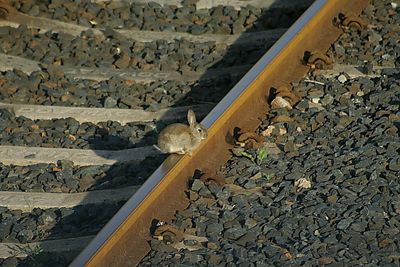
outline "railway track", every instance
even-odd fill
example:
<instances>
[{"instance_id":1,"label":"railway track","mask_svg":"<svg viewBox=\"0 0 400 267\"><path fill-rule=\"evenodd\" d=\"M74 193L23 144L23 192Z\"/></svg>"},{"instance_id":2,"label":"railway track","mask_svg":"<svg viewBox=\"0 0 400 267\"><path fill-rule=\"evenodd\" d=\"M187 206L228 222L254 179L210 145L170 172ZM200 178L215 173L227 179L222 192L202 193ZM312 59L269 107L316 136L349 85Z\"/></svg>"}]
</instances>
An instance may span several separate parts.
<instances>
[{"instance_id":1,"label":"railway track","mask_svg":"<svg viewBox=\"0 0 400 267\"><path fill-rule=\"evenodd\" d=\"M201 120L230 89L275 42L312 1L299 1L294 4L289 1L251 1L244 6L241 2L232 2L232 6L218 6L224 2L165 2L161 5L145 2L105 1L55 3L20 1L0 1L0 63L0 198L1 202L0 251L0 264L7 266L22 265L67 265L88 243L117 211L140 187L166 157L151 146L156 142L157 132L169 123L185 119L188 108L192 108ZM130 11L130 16L126 16L124 9ZM167 22L169 27L159 27Z\"/></svg>"},{"instance_id":2,"label":"railway track","mask_svg":"<svg viewBox=\"0 0 400 267\"><path fill-rule=\"evenodd\" d=\"M79 20L76 12L66 12L55 5L48 9L15 3L14 8L5 5L4 36L7 45L7 36L26 35L33 40L12 47L2 46L1 118L3 122L0 151L2 181L0 194L3 242L0 246L2 264L16 264L18 257L22 263L45 264L53 263L66 264L90 241L71 266L146 265L151 266L177 264L213 266L223 263L256 266L272 262L276 264L327 264L338 262L353 264L394 264L398 263L399 180L398 50L397 5L388 2L371 5L361 0L348 3L337 1L317 1L255 65L251 67L283 31L267 29L266 25L280 25L271 21L237 29L203 25L203 29L169 21L167 32L155 33L162 26L146 22L145 16L136 15L137 21L123 20L123 1L113 1L108 8L115 10L115 22L108 23L111 11L95 19L90 12L105 4L101 1L81 6L66 5L63 9L74 10L86 9L85 19ZM183 120L189 105L201 118L212 109L203 122L209 129L209 137L191 157L171 155L155 170L164 159L151 145L155 143L157 131L172 121ZM206 1L195 2L162 1L163 5L149 4L156 15L165 8L179 14L206 7L235 21L234 12L255 12L262 22L262 12L268 15L268 8L287 11L290 6L285 0L273 6L267 1L250 1L255 8L247 8L236 2L221 11ZM187 45L185 53L196 55L198 48L205 55L215 54L203 64L183 64L179 58L173 59L179 63L163 65L159 54L149 62L125 62L143 52L147 44L164 40L163 45ZM75 56L69 46L61 49L61 33L88 50L87 55ZM49 57L18 48L31 46L34 40L33 47L58 46ZM108 52L94 60L95 50L90 46L97 41L99 46L115 46L111 58ZM136 38L132 51L121 51L124 42ZM356 16L340 17L351 8L353 15L365 10L360 21ZM137 4L131 11L146 10L146 5ZM249 69L248 73L229 91L230 87ZM160 52L168 58L175 50ZM323 55L328 50L335 63ZM315 70L322 65L330 65L327 70ZM372 242L368 253L363 242ZM118 209L119 210L103 229L97 233ZM384 90L373 90L374 83ZM341 210L336 215L331 209ZM341 38L331 45L341 33Z\"/></svg>"}]
</instances>

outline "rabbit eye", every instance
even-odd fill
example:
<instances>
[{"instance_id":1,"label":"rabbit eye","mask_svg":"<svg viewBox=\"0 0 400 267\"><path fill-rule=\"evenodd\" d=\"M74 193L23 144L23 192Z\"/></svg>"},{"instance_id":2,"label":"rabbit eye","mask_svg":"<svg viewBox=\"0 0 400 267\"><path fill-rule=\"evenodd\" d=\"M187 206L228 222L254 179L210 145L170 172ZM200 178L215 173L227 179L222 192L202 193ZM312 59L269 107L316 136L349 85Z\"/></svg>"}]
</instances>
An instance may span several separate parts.
<instances>
[{"instance_id":1,"label":"rabbit eye","mask_svg":"<svg viewBox=\"0 0 400 267\"><path fill-rule=\"evenodd\" d=\"M202 128L201 130L199 127L198 132L202 132Z\"/></svg>"}]
</instances>

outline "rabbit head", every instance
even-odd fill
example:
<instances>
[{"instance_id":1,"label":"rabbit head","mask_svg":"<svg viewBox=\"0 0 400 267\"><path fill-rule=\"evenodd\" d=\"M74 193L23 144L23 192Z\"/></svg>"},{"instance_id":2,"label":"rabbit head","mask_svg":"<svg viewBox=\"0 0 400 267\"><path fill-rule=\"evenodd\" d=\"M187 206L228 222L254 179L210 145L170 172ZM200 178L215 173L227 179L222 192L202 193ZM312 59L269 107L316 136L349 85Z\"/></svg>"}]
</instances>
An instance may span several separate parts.
<instances>
[{"instance_id":1,"label":"rabbit head","mask_svg":"<svg viewBox=\"0 0 400 267\"><path fill-rule=\"evenodd\" d=\"M208 135L207 130L202 124L198 123L197 123L195 114L191 108L188 112L187 117L190 129L193 136L194 137L197 139L203 140L207 138Z\"/></svg>"}]
</instances>

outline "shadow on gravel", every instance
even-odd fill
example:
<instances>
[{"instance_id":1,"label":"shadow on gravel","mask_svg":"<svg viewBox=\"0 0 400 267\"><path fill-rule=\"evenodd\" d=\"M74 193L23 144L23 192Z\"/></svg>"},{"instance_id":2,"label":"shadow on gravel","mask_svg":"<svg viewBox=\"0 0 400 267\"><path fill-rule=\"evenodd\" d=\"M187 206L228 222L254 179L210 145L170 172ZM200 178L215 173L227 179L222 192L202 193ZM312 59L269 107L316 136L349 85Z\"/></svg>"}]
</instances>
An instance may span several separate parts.
<instances>
[{"instance_id":1,"label":"shadow on gravel","mask_svg":"<svg viewBox=\"0 0 400 267\"><path fill-rule=\"evenodd\" d=\"M148 128L145 124L135 125L131 124L135 130L132 130L132 133L126 133L124 136L110 133L106 128L99 128L96 135L90 137L87 141L90 149L95 150L120 150L146 146L150 144L155 144L157 140L157 129L162 128L166 125L160 121L155 123L156 128L152 129L146 129ZM145 132L142 136L137 136L139 132ZM128 135L135 135L134 138L126 136Z\"/></svg>"},{"instance_id":2,"label":"shadow on gravel","mask_svg":"<svg viewBox=\"0 0 400 267\"><path fill-rule=\"evenodd\" d=\"M191 91L175 104L175 106L186 106L190 103L203 103L210 99L212 103L218 103L240 79L244 73L235 77L223 76L217 78L217 80L208 80L206 79L212 69L222 65L225 66L234 66L241 63L248 65L253 65L263 55L272 44L265 43L258 46L246 46L234 45L228 49L222 60L211 66L200 81L193 87ZM124 203L115 203L113 204L105 204L100 207L93 207L85 208L79 207L72 209L65 210L61 221L50 230L51 234L49 238L58 238L60 232L68 233L70 236L79 237L96 234L116 212ZM140 163L130 163L116 164L109 167L102 178L92 185L91 189L119 188L131 185L140 185L153 173L167 156L161 155L146 159ZM288 28L306 9L292 6L290 9L280 7L281 1L277 0L275 4L261 15L252 28L246 30L252 32L262 29ZM95 144L103 143L119 145L123 143L125 147L137 147L143 145L156 144L157 133L165 127L165 123L158 122L155 129L147 133L142 139L135 143L123 137L105 134L104 138L95 139L90 142L92 150L100 146ZM29 256L25 261L21 262L21 266L54 266L54 262L59 262L61 266L66 264L76 256L78 252L70 253L68 259L60 255L50 255L46 253L40 252ZM217 91L212 85L217 82L222 85ZM204 117L198 117L196 121L201 121ZM184 119L179 122L187 123L188 122ZM310 4L314 1L309 0Z\"/></svg>"}]
</instances>

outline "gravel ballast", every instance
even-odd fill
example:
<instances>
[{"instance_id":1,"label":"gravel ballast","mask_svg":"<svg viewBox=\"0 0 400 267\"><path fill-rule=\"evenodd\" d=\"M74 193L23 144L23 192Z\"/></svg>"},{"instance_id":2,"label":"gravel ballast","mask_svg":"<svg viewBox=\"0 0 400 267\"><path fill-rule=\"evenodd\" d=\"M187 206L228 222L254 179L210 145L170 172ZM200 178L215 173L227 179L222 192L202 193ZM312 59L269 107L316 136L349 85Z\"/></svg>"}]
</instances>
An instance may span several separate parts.
<instances>
[{"instance_id":1,"label":"gravel ballast","mask_svg":"<svg viewBox=\"0 0 400 267\"><path fill-rule=\"evenodd\" d=\"M77 148L99 150L118 150L155 144L157 136L157 127L155 123L128 123L122 126L120 123L109 121L96 124L90 123L80 123L72 118L64 119L42 120L33 120L22 117L16 117L9 111L4 109L0 109L0 131L0 145L6 145L40 147Z\"/></svg>"},{"instance_id":2,"label":"gravel ballast","mask_svg":"<svg viewBox=\"0 0 400 267\"><path fill-rule=\"evenodd\" d=\"M29 76L17 70L2 72L0 75L0 101L5 103L24 104L54 105L59 106L134 109L143 109L151 111L177 106L185 106L206 103L215 103L225 95L237 80L229 77L221 77L207 81L193 82L163 81L157 81L147 84L135 83L134 81L113 77L105 81L99 82L87 80L78 80L68 77L61 71L53 71L53 69L42 69L44 70L34 72Z\"/></svg>"},{"instance_id":3,"label":"gravel ballast","mask_svg":"<svg viewBox=\"0 0 400 267\"><path fill-rule=\"evenodd\" d=\"M109 204L80 206L70 209L65 208L44 210L36 208L30 213L22 212L18 210L9 210L1 206L1 217L0 242L17 242L24 243L38 241L48 239L75 237L90 235L97 233L122 205L122 203L116 203L112 204L108 203Z\"/></svg>"},{"instance_id":4,"label":"gravel ballast","mask_svg":"<svg viewBox=\"0 0 400 267\"><path fill-rule=\"evenodd\" d=\"M24 166L5 165L0 163L0 190L5 191L40 192L57 193L57 192L68 193L87 192L85 191L112 189L122 188L135 185L141 185L163 160L166 156L152 157L138 163L129 162L112 165L78 167L79 161L75 164L71 161L60 161L56 164L39 164Z\"/></svg>"},{"instance_id":5,"label":"gravel ballast","mask_svg":"<svg viewBox=\"0 0 400 267\"><path fill-rule=\"evenodd\" d=\"M164 40L143 43L127 38L115 31L110 29L104 32L104 36L100 37L93 34L91 30L82 32L80 36L74 36L64 33L49 31L43 34L39 33L39 29L29 28L25 25L21 25L17 28L7 27L0 27L0 53L17 56L47 64L52 64L66 66L87 67L91 68L95 67L112 68L123 70L186 71L203 71L209 68L224 67L253 64L262 56L262 52L273 44L270 42L251 44L230 49L228 45L213 42L197 43L190 42L184 39L171 42Z\"/></svg>"},{"instance_id":6,"label":"gravel ballast","mask_svg":"<svg viewBox=\"0 0 400 267\"><path fill-rule=\"evenodd\" d=\"M295 5L288 7L273 7L266 10L250 6L242 7L239 11L230 6L219 6L208 9L204 9L196 10L195 2L191 1L183 2L184 6L180 7L172 6L162 6L153 2L145 3L136 3L132 2L128 5L122 2L117 3L92 3L89 1L79 1L79 3L72 1L42 1L42 3L36 3L33 1L14 1L13 4L16 9L32 16L40 16L67 22L72 22L86 27L101 28L107 27L112 28L120 28L153 31L186 32L198 35L206 33L225 34L234 34L241 33L247 30L258 31L262 30L266 28L287 27L291 25L295 20L299 16L304 12L304 6Z\"/></svg>"}]
</instances>

